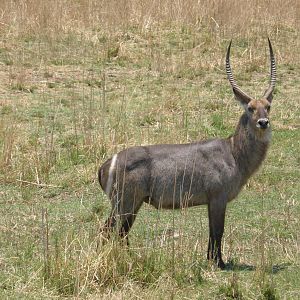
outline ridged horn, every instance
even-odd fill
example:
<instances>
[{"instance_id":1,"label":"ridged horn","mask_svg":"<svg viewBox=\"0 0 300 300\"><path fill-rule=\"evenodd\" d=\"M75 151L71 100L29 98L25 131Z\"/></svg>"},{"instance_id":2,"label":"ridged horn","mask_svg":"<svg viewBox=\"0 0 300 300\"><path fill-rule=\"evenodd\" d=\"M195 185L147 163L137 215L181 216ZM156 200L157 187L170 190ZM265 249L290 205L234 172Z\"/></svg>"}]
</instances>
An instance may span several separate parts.
<instances>
[{"instance_id":1,"label":"ridged horn","mask_svg":"<svg viewBox=\"0 0 300 300\"><path fill-rule=\"evenodd\" d=\"M269 37L268 40L270 55L270 65L271 63L270 70L270 77L271 75L270 83L268 88L265 92L263 97L267 99L270 103L272 101L273 97L273 92L275 87L276 81L276 68L275 59L271 43Z\"/></svg>"},{"instance_id":2,"label":"ridged horn","mask_svg":"<svg viewBox=\"0 0 300 300\"><path fill-rule=\"evenodd\" d=\"M226 57L226 67L227 77L232 87L234 93L237 99L243 103L248 103L252 98L249 96L244 92L241 89L237 84L233 77L233 76L230 64L230 52L232 41L233 40L231 40L228 47Z\"/></svg>"}]
</instances>

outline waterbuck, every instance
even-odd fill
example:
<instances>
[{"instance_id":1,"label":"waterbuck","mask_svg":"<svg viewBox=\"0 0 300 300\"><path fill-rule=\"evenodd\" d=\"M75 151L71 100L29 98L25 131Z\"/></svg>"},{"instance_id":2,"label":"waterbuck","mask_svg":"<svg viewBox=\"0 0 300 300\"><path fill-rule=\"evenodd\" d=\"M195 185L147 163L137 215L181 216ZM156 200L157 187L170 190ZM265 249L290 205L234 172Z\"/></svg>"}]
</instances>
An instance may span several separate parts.
<instances>
[{"instance_id":1,"label":"waterbuck","mask_svg":"<svg viewBox=\"0 0 300 300\"><path fill-rule=\"evenodd\" d=\"M230 65L230 58L231 41L228 48L226 58L226 72L235 96L245 110L238 123L234 134L227 138L199 141L187 144L164 144L132 147L124 150L115 155L101 166L98 173L100 185L112 202L112 210L103 228L108 233L115 229L121 237L127 237L129 231L143 202L149 203L158 209L176 209L207 204L209 220L209 237L207 258L214 260L221 269L225 268L221 253L221 242L223 234L226 207L227 203L236 197L251 175L258 169L266 155L271 137L271 129L268 115L270 110L276 78L275 60L270 40L268 38L271 66L271 78L269 86L261 99L254 99L243 92L234 80Z\"/></svg>"}]
</instances>

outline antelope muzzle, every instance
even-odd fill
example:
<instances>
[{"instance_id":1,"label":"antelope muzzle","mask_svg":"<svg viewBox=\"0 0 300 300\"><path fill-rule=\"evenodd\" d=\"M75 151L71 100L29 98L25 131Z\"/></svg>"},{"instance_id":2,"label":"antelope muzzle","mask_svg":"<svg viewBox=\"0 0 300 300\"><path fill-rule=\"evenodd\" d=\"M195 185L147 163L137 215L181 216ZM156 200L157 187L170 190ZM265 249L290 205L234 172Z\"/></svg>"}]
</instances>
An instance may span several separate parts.
<instances>
[{"instance_id":1,"label":"antelope muzzle","mask_svg":"<svg viewBox=\"0 0 300 300\"><path fill-rule=\"evenodd\" d=\"M261 118L257 120L256 128L257 127L261 129L267 129L270 125L268 118Z\"/></svg>"}]
</instances>

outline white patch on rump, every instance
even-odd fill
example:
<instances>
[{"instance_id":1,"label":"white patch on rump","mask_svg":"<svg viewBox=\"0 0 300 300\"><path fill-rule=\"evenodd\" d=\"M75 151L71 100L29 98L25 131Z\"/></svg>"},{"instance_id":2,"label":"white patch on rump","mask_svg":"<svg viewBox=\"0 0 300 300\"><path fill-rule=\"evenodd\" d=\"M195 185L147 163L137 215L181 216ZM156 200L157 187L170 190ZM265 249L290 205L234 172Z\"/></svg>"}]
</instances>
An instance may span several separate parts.
<instances>
[{"instance_id":1,"label":"white patch on rump","mask_svg":"<svg viewBox=\"0 0 300 300\"><path fill-rule=\"evenodd\" d=\"M112 158L112 159L109 169L108 175L108 179L105 191L107 195L109 195L112 187L113 180L113 176L116 165L117 159L117 154L115 154Z\"/></svg>"}]
</instances>

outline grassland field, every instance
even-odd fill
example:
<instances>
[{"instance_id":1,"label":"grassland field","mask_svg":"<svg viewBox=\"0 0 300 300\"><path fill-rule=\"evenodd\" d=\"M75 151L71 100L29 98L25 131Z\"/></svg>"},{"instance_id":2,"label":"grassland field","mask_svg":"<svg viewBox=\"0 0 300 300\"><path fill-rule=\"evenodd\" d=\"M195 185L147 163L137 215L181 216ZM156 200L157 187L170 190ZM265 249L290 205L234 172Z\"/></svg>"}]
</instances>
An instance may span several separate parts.
<instances>
[{"instance_id":1,"label":"grassland field","mask_svg":"<svg viewBox=\"0 0 300 300\"><path fill-rule=\"evenodd\" d=\"M299 101L300 79L300 6L298 1L193 1L94 1L90 0L41 2L36 0L0 2L0 285L0 299L7 299L300 299L300 185L300 119ZM99 229L110 211L110 204L97 182L98 167L116 152L130 146L166 143L182 143L216 137L225 137L233 133L242 109L234 98L225 73L225 55L228 44L232 38L232 65L235 78L241 87L254 97L261 97L269 83L269 59L267 35L273 43L277 64L277 82L271 114L273 132L272 143L263 166L249 181L236 200L229 204L227 208L223 250L228 270L221 271L206 261L208 230L207 210L205 206L175 211L161 211L144 204L130 233L131 246L127 249L114 239L99 246Z\"/></svg>"}]
</instances>

